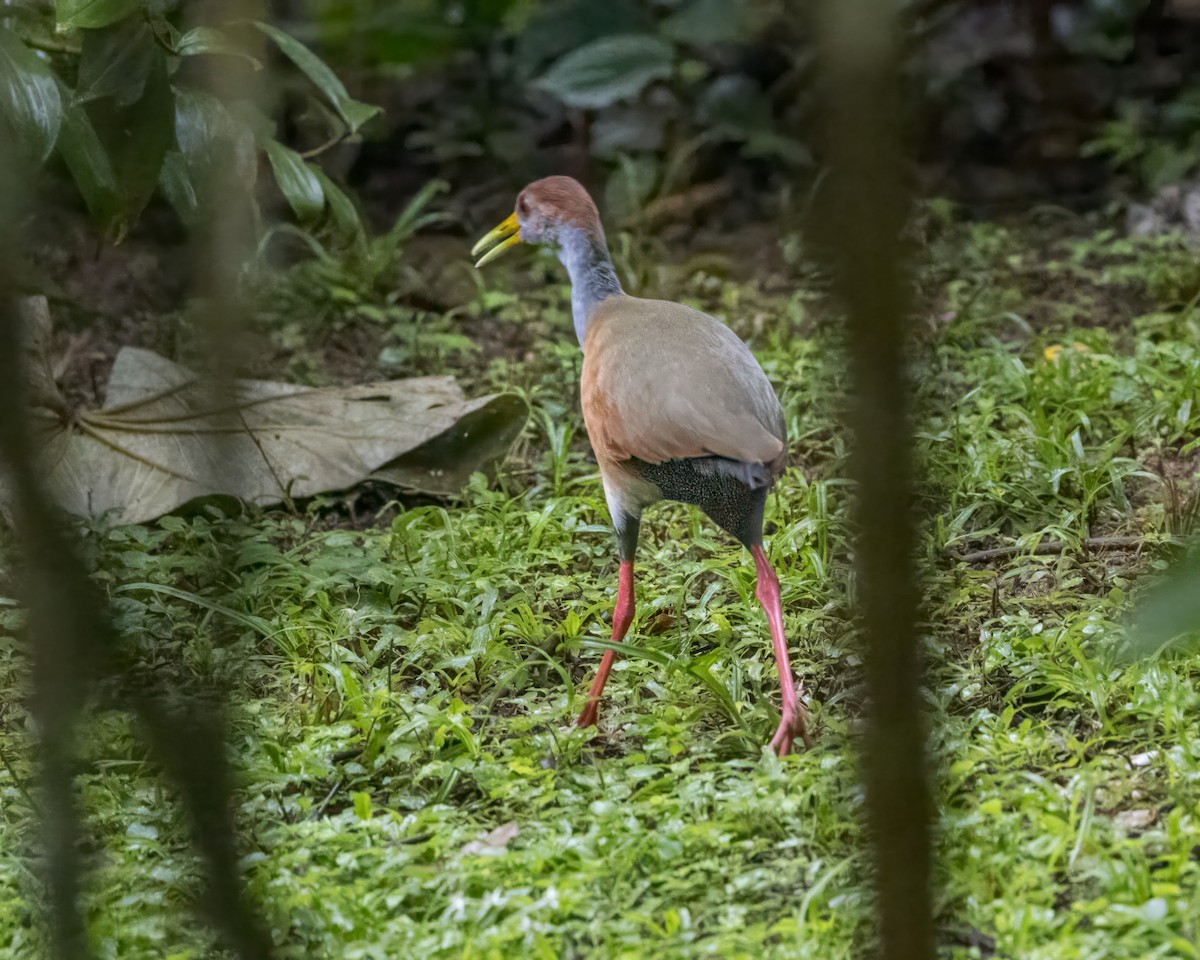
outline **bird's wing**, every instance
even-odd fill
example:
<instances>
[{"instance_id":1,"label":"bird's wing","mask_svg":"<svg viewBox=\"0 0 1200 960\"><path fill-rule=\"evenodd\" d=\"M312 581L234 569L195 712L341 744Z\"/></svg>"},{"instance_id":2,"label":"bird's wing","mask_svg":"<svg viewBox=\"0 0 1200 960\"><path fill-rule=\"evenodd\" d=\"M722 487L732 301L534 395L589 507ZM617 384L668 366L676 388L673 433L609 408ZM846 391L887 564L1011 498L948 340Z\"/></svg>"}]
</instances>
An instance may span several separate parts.
<instances>
[{"instance_id":1,"label":"bird's wing","mask_svg":"<svg viewBox=\"0 0 1200 960\"><path fill-rule=\"evenodd\" d=\"M618 297L602 302L589 320L581 385L584 416L593 446L599 459L618 462L634 457L649 462L712 455L782 468L786 450L783 412L767 377L745 344L723 324L703 313L673 302Z\"/></svg>"}]
</instances>

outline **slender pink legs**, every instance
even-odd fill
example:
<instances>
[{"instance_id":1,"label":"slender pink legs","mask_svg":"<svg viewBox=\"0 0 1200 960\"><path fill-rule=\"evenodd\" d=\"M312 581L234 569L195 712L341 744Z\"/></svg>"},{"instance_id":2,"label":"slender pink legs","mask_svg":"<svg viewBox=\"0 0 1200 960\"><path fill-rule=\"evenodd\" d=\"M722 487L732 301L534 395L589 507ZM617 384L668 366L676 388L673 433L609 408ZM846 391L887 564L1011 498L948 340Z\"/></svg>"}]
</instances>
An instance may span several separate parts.
<instances>
[{"instance_id":1,"label":"slender pink legs","mask_svg":"<svg viewBox=\"0 0 1200 960\"><path fill-rule=\"evenodd\" d=\"M631 561L621 561L619 571L618 593L612 619L612 641L617 644L622 641L633 618L635 604L634 599L633 565ZM587 703L577 720L577 726L586 727L596 725L599 702L615 657L615 652L610 650L605 652L598 671L589 691Z\"/></svg>"},{"instance_id":2,"label":"slender pink legs","mask_svg":"<svg viewBox=\"0 0 1200 960\"><path fill-rule=\"evenodd\" d=\"M811 747L811 739L807 729L807 715L798 695L790 664L784 628L778 580L761 545L751 547L758 578L756 595L767 616L782 690L782 715L780 723L770 745L781 756L788 754L796 737ZM621 562L617 597L612 620L612 642L621 643L634 617L634 587L632 562ZM604 655L587 697L587 702L577 721L579 727L594 726L597 721L599 703L615 657L615 651L609 650Z\"/></svg>"},{"instance_id":3,"label":"slender pink legs","mask_svg":"<svg viewBox=\"0 0 1200 960\"><path fill-rule=\"evenodd\" d=\"M782 715L780 724L769 745L782 757L789 752L795 739L798 735L807 747L811 747L811 739L807 729L807 717L805 709L799 699L791 670L783 621L778 579L770 565L762 545L758 544L751 547L758 578L756 595L767 616L782 692Z\"/></svg>"}]
</instances>

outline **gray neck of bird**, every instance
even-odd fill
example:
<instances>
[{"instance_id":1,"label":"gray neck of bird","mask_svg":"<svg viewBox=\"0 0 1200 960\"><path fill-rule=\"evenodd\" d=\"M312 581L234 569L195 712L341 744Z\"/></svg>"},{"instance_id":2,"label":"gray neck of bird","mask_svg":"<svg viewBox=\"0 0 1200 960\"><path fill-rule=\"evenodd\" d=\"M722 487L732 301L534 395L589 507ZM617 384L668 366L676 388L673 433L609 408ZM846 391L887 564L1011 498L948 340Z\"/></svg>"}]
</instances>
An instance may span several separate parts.
<instances>
[{"instance_id":1,"label":"gray neck of bird","mask_svg":"<svg viewBox=\"0 0 1200 960\"><path fill-rule=\"evenodd\" d=\"M613 268L602 232L590 234L575 226L563 226L559 232L558 257L566 268L570 277L573 320L576 334L582 349L590 318L597 305L609 297L622 294L623 290Z\"/></svg>"}]
</instances>

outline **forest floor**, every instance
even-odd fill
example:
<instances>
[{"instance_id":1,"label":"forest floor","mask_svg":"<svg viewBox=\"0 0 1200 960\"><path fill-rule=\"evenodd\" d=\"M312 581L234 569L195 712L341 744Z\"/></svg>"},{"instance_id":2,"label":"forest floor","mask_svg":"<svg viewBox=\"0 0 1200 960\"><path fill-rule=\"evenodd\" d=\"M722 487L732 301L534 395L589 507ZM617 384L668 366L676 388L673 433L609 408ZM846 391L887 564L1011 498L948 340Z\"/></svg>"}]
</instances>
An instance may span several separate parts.
<instances>
[{"instance_id":1,"label":"forest floor","mask_svg":"<svg viewBox=\"0 0 1200 960\"><path fill-rule=\"evenodd\" d=\"M794 240L772 251L773 275L721 281L719 264L654 269L654 246L625 237L614 245L621 273L640 278L639 292L682 298L720 316L748 341L782 396L794 463L768 504L769 554L779 573L794 665L804 679L817 738L813 749L780 760L763 749L777 722L778 682L747 556L690 507L658 505L643 522L636 621L609 685L598 732L571 725L606 638L617 577L613 541L576 401L579 363L563 278L549 259L513 259L450 304L401 305L325 268L295 267L275 288L254 329L294 377L316 381L437 371L457 373L468 393L516 389L531 403L531 423L494 485L477 478L460 503L394 500L378 489L228 517L203 510L140 526L94 526L81 531L90 561L145 676L185 692L228 690L245 875L284 958L857 958L870 952L871 901L856 753L863 706L862 673L850 617L854 602L839 319ZM1126 240L1099 223L1047 214L1019 227L954 222L936 208L927 216L916 271L919 304L913 350L925 660L938 845L937 926L942 957L1051 959L1200 957L1200 653L1194 644L1151 650L1130 625L1134 603L1200 518L1200 263L1175 240ZM133 723L99 698L80 744L79 796L88 821L86 910L99 956L130 960L219 956L192 910L201 875L181 812L162 785ZM0 741L0 944L13 959L40 956L32 729L15 697L4 703ZM17 602L0 598L0 689L25 690ZM963 555L999 546L1011 552L972 560Z\"/></svg>"}]
</instances>

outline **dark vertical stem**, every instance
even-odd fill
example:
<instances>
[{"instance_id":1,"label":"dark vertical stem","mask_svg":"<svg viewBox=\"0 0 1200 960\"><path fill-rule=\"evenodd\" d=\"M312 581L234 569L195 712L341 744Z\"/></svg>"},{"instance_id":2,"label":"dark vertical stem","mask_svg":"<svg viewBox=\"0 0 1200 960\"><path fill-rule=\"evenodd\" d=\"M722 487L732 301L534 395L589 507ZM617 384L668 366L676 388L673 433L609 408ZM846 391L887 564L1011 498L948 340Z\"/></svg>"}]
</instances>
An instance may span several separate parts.
<instances>
[{"instance_id":1,"label":"dark vertical stem","mask_svg":"<svg viewBox=\"0 0 1200 960\"><path fill-rule=\"evenodd\" d=\"M29 407L54 408L53 381L44 369L45 345L31 349L31 338L48 336L44 300L30 299L22 311L15 296L23 273L19 264L17 190L34 179L7 155L7 143L0 139L0 473L8 488L22 562L17 585L30 613L29 644L33 682L32 711L37 723L41 815L44 839L51 948L54 960L85 960L92 956L80 896L83 865L79 852L80 820L74 785L76 728L96 678L118 679L129 668L117 652L116 635L105 603L47 493L38 460L40 452ZM271 955L270 937L241 889L233 814L233 780L225 748L224 725L211 703L197 699L167 706L178 699L163 692L131 688L123 689L123 702L141 719L156 760L179 788L207 873L206 899L210 921L241 960L264 960ZM211 313L214 394L218 397L232 393L232 369L225 363L238 315L237 289L242 252L253 249L251 229L242 229L248 196L244 188L239 194L216 191L228 200L210 231L212 276L206 281ZM226 21L249 15L245 4L228 3ZM219 174L230 181L228 165Z\"/></svg>"},{"instance_id":2,"label":"dark vertical stem","mask_svg":"<svg viewBox=\"0 0 1200 960\"><path fill-rule=\"evenodd\" d=\"M816 216L833 260L836 288L847 314L852 392L850 420L854 435L853 473L858 486L856 555L862 629L870 704L865 741L867 815L873 853L882 956L890 960L926 960L933 957L930 876L930 801L924 752L925 727L920 704L921 671L916 624L918 601L913 555L912 436L905 368L905 325L910 298L901 260L900 238L907 206L900 141L900 81L897 69L896 4L869 0L826 0L822 8L821 39L825 149L830 170Z\"/></svg>"},{"instance_id":3,"label":"dark vertical stem","mask_svg":"<svg viewBox=\"0 0 1200 960\"><path fill-rule=\"evenodd\" d=\"M80 824L73 775L73 740L80 709L89 685L86 654L82 659L79 641L88 639L76 633L70 610L54 605L54 560L66 560L61 540L42 499L31 465L31 447L18 385L22 382L20 341L22 326L10 287L0 290L0 456L6 464L14 495L16 520L25 568L20 589L30 610L29 638L32 664L33 694L30 706L37 725L39 765L38 788L44 850L52 957L68 960L91 956L79 903L81 863L78 851Z\"/></svg>"},{"instance_id":4,"label":"dark vertical stem","mask_svg":"<svg viewBox=\"0 0 1200 960\"><path fill-rule=\"evenodd\" d=\"M233 781L225 752L226 730L221 713L210 704L195 701L176 711L159 700L144 698L138 703L138 712L147 731L154 756L177 785L184 808L190 819L207 876L204 907L211 923L240 960L268 960L273 955L270 937L242 888L232 803Z\"/></svg>"},{"instance_id":5,"label":"dark vertical stem","mask_svg":"<svg viewBox=\"0 0 1200 960\"><path fill-rule=\"evenodd\" d=\"M25 371L31 333L26 329L28 320L17 301L16 202L6 185L27 183L0 153L0 459L12 496L13 514L23 565L17 584L30 613L29 640L33 685L31 708L38 729L39 787L52 956L57 960L80 960L91 956L80 901L82 865L79 850L80 822L74 783L74 731L107 641L100 603L39 482L28 412L31 379Z\"/></svg>"},{"instance_id":6,"label":"dark vertical stem","mask_svg":"<svg viewBox=\"0 0 1200 960\"><path fill-rule=\"evenodd\" d=\"M233 801L235 784L226 751L227 731L223 716L200 696L176 709L164 701L142 702L140 711L156 758L176 783L206 869L205 905L209 920L241 960L262 960L272 955L271 939L241 885ZM252 186L239 180L237 163L214 164L202 195L206 199L199 226L192 239L196 262L204 266L194 279L200 299L207 358L206 370L212 410L226 410L228 436L246 427L236 411L239 340L245 317L243 269L254 252L257 213ZM259 85L247 89L245 75L233 75L214 62L204 78L208 89L221 100L259 100ZM210 23L218 27L244 19L262 19L266 14L263 0L212 0L206 12ZM213 488L235 477L246 466L235 457L233 445L226 441L218 450ZM213 690L212 699L227 700L228 691ZM262 49L254 51L266 63ZM248 34L257 43L262 38Z\"/></svg>"}]
</instances>

